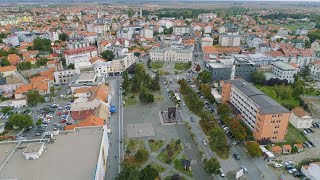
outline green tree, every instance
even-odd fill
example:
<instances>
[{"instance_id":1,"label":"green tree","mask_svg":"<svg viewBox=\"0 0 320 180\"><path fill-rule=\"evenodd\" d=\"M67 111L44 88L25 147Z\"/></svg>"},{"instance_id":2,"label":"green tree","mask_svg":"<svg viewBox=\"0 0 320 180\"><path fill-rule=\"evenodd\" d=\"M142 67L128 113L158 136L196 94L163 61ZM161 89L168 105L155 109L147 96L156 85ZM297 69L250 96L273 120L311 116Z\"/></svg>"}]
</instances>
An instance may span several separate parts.
<instances>
[{"instance_id":1,"label":"green tree","mask_svg":"<svg viewBox=\"0 0 320 180\"><path fill-rule=\"evenodd\" d=\"M126 71L122 74L123 80L122 87L127 93L129 90L129 86L130 84L128 76L128 72Z\"/></svg>"},{"instance_id":2,"label":"green tree","mask_svg":"<svg viewBox=\"0 0 320 180\"><path fill-rule=\"evenodd\" d=\"M62 41L65 41L69 39L67 38L69 38L67 34L63 33L59 35L59 39Z\"/></svg>"},{"instance_id":3,"label":"green tree","mask_svg":"<svg viewBox=\"0 0 320 180\"><path fill-rule=\"evenodd\" d=\"M124 166L121 171L118 175L116 179L119 180L140 180L142 178L142 174L141 173L136 166L134 166L124 165Z\"/></svg>"},{"instance_id":4,"label":"green tree","mask_svg":"<svg viewBox=\"0 0 320 180\"><path fill-rule=\"evenodd\" d=\"M112 61L114 58L115 57L112 51L111 50L107 50L105 51L100 54L102 57L103 58L107 60L108 61Z\"/></svg>"},{"instance_id":5,"label":"green tree","mask_svg":"<svg viewBox=\"0 0 320 180\"><path fill-rule=\"evenodd\" d=\"M216 158L212 158L208 160L205 160L204 165L204 169L206 173L211 174L219 174L220 172L219 168L221 168L221 166L219 162Z\"/></svg>"},{"instance_id":6,"label":"green tree","mask_svg":"<svg viewBox=\"0 0 320 180\"><path fill-rule=\"evenodd\" d=\"M260 84L264 84L266 82L266 78L263 72L259 71L255 71L257 72L253 72L251 76L252 77L252 81L255 83Z\"/></svg>"},{"instance_id":7,"label":"green tree","mask_svg":"<svg viewBox=\"0 0 320 180\"><path fill-rule=\"evenodd\" d=\"M71 63L67 66L67 69L75 69L74 65L75 64Z\"/></svg>"},{"instance_id":8,"label":"green tree","mask_svg":"<svg viewBox=\"0 0 320 180\"><path fill-rule=\"evenodd\" d=\"M206 83L210 83L211 81L211 75L209 71L203 70L205 71L200 72L197 77L197 79L198 81L206 84Z\"/></svg>"},{"instance_id":9,"label":"green tree","mask_svg":"<svg viewBox=\"0 0 320 180\"><path fill-rule=\"evenodd\" d=\"M21 62L17 64L17 69L20 70L28 70L32 68L30 67L32 67L30 62Z\"/></svg>"},{"instance_id":10,"label":"green tree","mask_svg":"<svg viewBox=\"0 0 320 180\"><path fill-rule=\"evenodd\" d=\"M153 94L149 93L145 91L144 91L142 92L141 92L139 96L139 100L143 103L149 103L154 102L154 98Z\"/></svg>"},{"instance_id":11,"label":"green tree","mask_svg":"<svg viewBox=\"0 0 320 180\"><path fill-rule=\"evenodd\" d=\"M52 95L53 97L54 95L55 90L54 86L51 86L50 88L50 92Z\"/></svg>"},{"instance_id":12,"label":"green tree","mask_svg":"<svg viewBox=\"0 0 320 180\"><path fill-rule=\"evenodd\" d=\"M48 39L42 39L38 37L33 41L33 49L36 50L43 51L47 51L51 52L52 48L51 50L51 41Z\"/></svg>"},{"instance_id":13,"label":"green tree","mask_svg":"<svg viewBox=\"0 0 320 180\"><path fill-rule=\"evenodd\" d=\"M241 124L239 120L235 119L233 119L231 125L232 123L231 127L231 131L235 138L236 139L239 141L244 141L246 138L246 128Z\"/></svg>"},{"instance_id":14,"label":"green tree","mask_svg":"<svg viewBox=\"0 0 320 180\"><path fill-rule=\"evenodd\" d=\"M171 28L165 28L164 30L164 34L167 35L171 35L173 32L173 27L169 27Z\"/></svg>"},{"instance_id":15,"label":"green tree","mask_svg":"<svg viewBox=\"0 0 320 180\"><path fill-rule=\"evenodd\" d=\"M33 125L33 121L31 117L32 116L21 114L13 114L11 115L10 115L9 119L9 123L13 125L14 126L20 127L18 128L20 129L26 128L28 127L32 125Z\"/></svg>"},{"instance_id":16,"label":"green tree","mask_svg":"<svg viewBox=\"0 0 320 180\"><path fill-rule=\"evenodd\" d=\"M49 60L46 58L41 58L36 61L36 65L41 66L42 66L46 65Z\"/></svg>"},{"instance_id":17,"label":"green tree","mask_svg":"<svg viewBox=\"0 0 320 180\"><path fill-rule=\"evenodd\" d=\"M147 160L148 158L148 152L147 151L143 149L139 149L134 156L134 159L138 162L143 162Z\"/></svg>"},{"instance_id":18,"label":"green tree","mask_svg":"<svg viewBox=\"0 0 320 180\"><path fill-rule=\"evenodd\" d=\"M250 156L254 158L254 157L258 157L262 156L262 149L261 151L260 146L258 142L254 141L250 142L247 142L246 145L246 149L247 149Z\"/></svg>"},{"instance_id":19,"label":"green tree","mask_svg":"<svg viewBox=\"0 0 320 180\"><path fill-rule=\"evenodd\" d=\"M141 180L155 180L158 176L159 178L159 171L158 173L157 169L153 168L149 165L148 165L143 169L141 171L142 176Z\"/></svg>"},{"instance_id":20,"label":"green tree","mask_svg":"<svg viewBox=\"0 0 320 180\"><path fill-rule=\"evenodd\" d=\"M36 123L37 126L40 126L41 125L43 120L40 118L39 118Z\"/></svg>"},{"instance_id":21,"label":"green tree","mask_svg":"<svg viewBox=\"0 0 320 180\"><path fill-rule=\"evenodd\" d=\"M310 70L309 66L305 65L307 66L304 66L304 67L301 71L300 73L303 78L304 78L310 75Z\"/></svg>"},{"instance_id":22,"label":"green tree","mask_svg":"<svg viewBox=\"0 0 320 180\"><path fill-rule=\"evenodd\" d=\"M43 103L45 100L43 96L39 94L39 92L35 90L31 90L33 91L29 91L27 95L27 101L29 105L37 105L39 103Z\"/></svg>"},{"instance_id":23,"label":"green tree","mask_svg":"<svg viewBox=\"0 0 320 180\"><path fill-rule=\"evenodd\" d=\"M217 111L218 115L222 115L221 116L225 115L229 115L231 111L230 107L225 103L223 103L219 105Z\"/></svg>"},{"instance_id":24,"label":"green tree","mask_svg":"<svg viewBox=\"0 0 320 180\"><path fill-rule=\"evenodd\" d=\"M0 66L2 67L6 66L10 66L10 63L7 58L3 58L0 62Z\"/></svg>"},{"instance_id":25,"label":"green tree","mask_svg":"<svg viewBox=\"0 0 320 180\"><path fill-rule=\"evenodd\" d=\"M210 131L210 138L211 142L215 145L220 144L226 144L227 139L226 138L225 132L221 129L223 128L216 127L214 128Z\"/></svg>"},{"instance_id":26,"label":"green tree","mask_svg":"<svg viewBox=\"0 0 320 180\"><path fill-rule=\"evenodd\" d=\"M305 93L304 92L304 86L301 80L300 79L296 79L293 85L293 93L294 97L299 98L301 94Z\"/></svg>"},{"instance_id":27,"label":"green tree","mask_svg":"<svg viewBox=\"0 0 320 180\"><path fill-rule=\"evenodd\" d=\"M12 109L12 107L6 106L2 108L1 111L4 115L5 114L9 113Z\"/></svg>"}]
</instances>

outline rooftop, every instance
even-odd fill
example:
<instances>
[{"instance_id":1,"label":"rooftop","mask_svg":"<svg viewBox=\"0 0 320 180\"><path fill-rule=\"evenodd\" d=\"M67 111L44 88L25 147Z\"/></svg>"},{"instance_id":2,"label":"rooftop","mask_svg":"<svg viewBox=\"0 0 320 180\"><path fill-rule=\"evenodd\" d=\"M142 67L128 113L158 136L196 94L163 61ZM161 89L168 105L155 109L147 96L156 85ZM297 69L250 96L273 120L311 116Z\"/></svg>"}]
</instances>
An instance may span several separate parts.
<instances>
[{"instance_id":1,"label":"rooftop","mask_svg":"<svg viewBox=\"0 0 320 180\"><path fill-rule=\"evenodd\" d=\"M286 63L279 61L275 62L273 62L272 65L277 67L283 70L296 70L296 68Z\"/></svg>"},{"instance_id":2,"label":"rooftop","mask_svg":"<svg viewBox=\"0 0 320 180\"><path fill-rule=\"evenodd\" d=\"M78 128L74 131L71 131L66 134L55 136L55 143L49 144L45 144L46 149L38 160L26 160L22 153L26 149L17 149L12 155L7 164L3 168L0 173L0 179L25 179L40 180L44 179L48 180L65 179L87 180L93 178L99 154L103 132L103 127L89 127L85 128ZM0 159L2 164L4 157L7 157L17 144L9 144L0 144ZM24 143L18 146L27 147L28 143Z\"/></svg>"},{"instance_id":3,"label":"rooftop","mask_svg":"<svg viewBox=\"0 0 320 180\"><path fill-rule=\"evenodd\" d=\"M260 108L259 108L261 112L262 112L265 114L272 114L289 113L290 111L285 108L269 97L255 87L250 83L242 79L238 79L234 80L230 80L229 82L242 92L257 104Z\"/></svg>"}]
</instances>

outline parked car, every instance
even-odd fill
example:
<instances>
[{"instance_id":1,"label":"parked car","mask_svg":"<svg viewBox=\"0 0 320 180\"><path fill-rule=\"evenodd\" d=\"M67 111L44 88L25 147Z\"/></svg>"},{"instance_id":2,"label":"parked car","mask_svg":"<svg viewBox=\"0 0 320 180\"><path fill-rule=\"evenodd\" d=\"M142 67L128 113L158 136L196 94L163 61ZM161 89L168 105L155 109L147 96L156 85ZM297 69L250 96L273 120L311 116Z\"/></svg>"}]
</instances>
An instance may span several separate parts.
<instances>
[{"instance_id":1,"label":"parked car","mask_svg":"<svg viewBox=\"0 0 320 180\"><path fill-rule=\"evenodd\" d=\"M225 175L221 167L219 170L220 171L220 175L221 177L225 177Z\"/></svg>"},{"instance_id":2,"label":"parked car","mask_svg":"<svg viewBox=\"0 0 320 180\"><path fill-rule=\"evenodd\" d=\"M283 166L282 164L277 163L275 164L274 165L275 168L279 168Z\"/></svg>"},{"instance_id":3,"label":"parked car","mask_svg":"<svg viewBox=\"0 0 320 180\"><path fill-rule=\"evenodd\" d=\"M305 130L301 131L306 135L309 133Z\"/></svg>"},{"instance_id":4,"label":"parked car","mask_svg":"<svg viewBox=\"0 0 320 180\"><path fill-rule=\"evenodd\" d=\"M201 141L203 142L204 146L207 146L208 144L206 141L206 140Z\"/></svg>"},{"instance_id":5,"label":"parked car","mask_svg":"<svg viewBox=\"0 0 320 180\"><path fill-rule=\"evenodd\" d=\"M237 141L233 141L232 145L237 145L239 143Z\"/></svg>"},{"instance_id":6,"label":"parked car","mask_svg":"<svg viewBox=\"0 0 320 180\"><path fill-rule=\"evenodd\" d=\"M236 160L240 160L240 156L238 154L234 153L233 155Z\"/></svg>"},{"instance_id":7,"label":"parked car","mask_svg":"<svg viewBox=\"0 0 320 180\"><path fill-rule=\"evenodd\" d=\"M72 123L70 122L66 122L67 125L72 125Z\"/></svg>"},{"instance_id":8,"label":"parked car","mask_svg":"<svg viewBox=\"0 0 320 180\"><path fill-rule=\"evenodd\" d=\"M247 168L243 166L241 166L241 169L243 169L243 172L246 173L248 172Z\"/></svg>"},{"instance_id":9,"label":"parked car","mask_svg":"<svg viewBox=\"0 0 320 180\"><path fill-rule=\"evenodd\" d=\"M315 144L310 141L307 142L313 147L315 147Z\"/></svg>"},{"instance_id":10,"label":"parked car","mask_svg":"<svg viewBox=\"0 0 320 180\"><path fill-rule=\"evenodd\" d=\"M293 165L295 163L292 161L289 161L285 162L285 165L288 166L289 165Z\"/></svg>"},{"instance_id":11,"label":"parked car","mask_svg":"<svg viewBox=\"0 0 320 180\"><path fill-rule=\"evenodd\" d=\"M288 165L284 168L287 170L294 169L293 165Z\"/></svg>"},{"instance_id":12,"label":"parked car","mask_svg":"<svg viewBox=\"0 0 320 180\"><path fill-rule=\"evenodd\" d=\"M305 143L308 148L312 148L313 146L307 142L304 142L304 145Z\"/></svg>"},{"instance_id":13,"label":"parked car","mask_svg":"<svg viewBox=\"0 0 320 180\"><path fill-rule=\"evenodd\" d=\"M190 117L190 121L193 122L195 121L193 117Z\"/></svg>"},{"instance_id":14,"label":"parked car","mask_svg":"<svg viewBox=\"0 0 320 180\"><path fill-rule=\"evenodd\" d=\"M296 170L298 169L293 168L287 171L291 174L298 171Z\"/></svg>"},{"instance_id":15,"label":"parked car","mask_svg":"<svg viewBox=\"0 0 320 180\"><path fill-rule=\"evenodd\" d=\"M60 123L66 123L66 120L62 119L61 118Z\"/></svg>"},{"instance_id":16,"label":"parked car","mask_svg":"<svg viewBox=\"0 0 320 180\"><path fill-rule=\"evenodd\" d=\"M293 174L294 177L302 177L304 175L302 174L298 171L294 171Z\"/></svg>"}]
</instances>

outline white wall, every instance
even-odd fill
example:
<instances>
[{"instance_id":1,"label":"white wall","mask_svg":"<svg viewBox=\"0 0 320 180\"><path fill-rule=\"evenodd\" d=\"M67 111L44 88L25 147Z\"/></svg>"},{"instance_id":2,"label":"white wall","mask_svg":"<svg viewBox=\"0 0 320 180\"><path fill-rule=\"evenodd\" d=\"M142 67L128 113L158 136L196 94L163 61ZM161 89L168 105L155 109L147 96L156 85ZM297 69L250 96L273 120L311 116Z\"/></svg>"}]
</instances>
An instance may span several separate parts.
<instances>
[{"instance_id":1,"label":"white wall","mask_svg":"<svg viewBox=\"0 0 320 180\"><path fill-rule=\"evenodd\" d=\"M109 143L107 129L107 125L105 125L102 139L100 149L99 155L97 163L96 170L94 178L94 180L102 180L109 179L105 177L106 173L107 165L108 152L109 148Z\"/></svg>"},{"instance_id":2,"label":"white wall","mask_svg":"<svg viewBox=\"0 0 320 180\"><path fill-rule=\"evenodd\" d=\"M293 126L299 129L310 128L312 124L312 118L310 116L304 117L306 118L301 118L297 117L294 113L291 113L289 121Z\"/></svg>"}]
</instances>

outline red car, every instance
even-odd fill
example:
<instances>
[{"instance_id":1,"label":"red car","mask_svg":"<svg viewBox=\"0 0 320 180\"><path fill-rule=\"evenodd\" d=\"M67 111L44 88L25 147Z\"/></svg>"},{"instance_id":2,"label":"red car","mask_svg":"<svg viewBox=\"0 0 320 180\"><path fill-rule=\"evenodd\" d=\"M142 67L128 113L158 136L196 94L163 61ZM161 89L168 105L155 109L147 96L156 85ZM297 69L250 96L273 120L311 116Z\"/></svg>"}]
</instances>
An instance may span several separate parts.
<instances>
[{"instance_id":1,"label":"red car","mask_svg":"<svg viewBox=\"0 0 320 180\"><path fill-rule=\"evenodd\" d=\"M66 123L66 120L62 120L64 119L60 120L60 123Z\"/></svg>"},{"instance_id":2,"label":"red car","mask_svg":"<svg viewBox=\"0 0 320 180\"><path fill-rule=\"evenodd\" d=\"M61 112L57 112L57 115L60 116L61 114Z\"/></svg>"}]
</instances>

